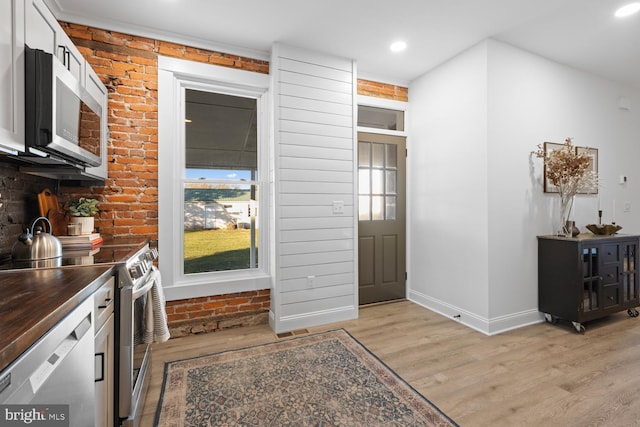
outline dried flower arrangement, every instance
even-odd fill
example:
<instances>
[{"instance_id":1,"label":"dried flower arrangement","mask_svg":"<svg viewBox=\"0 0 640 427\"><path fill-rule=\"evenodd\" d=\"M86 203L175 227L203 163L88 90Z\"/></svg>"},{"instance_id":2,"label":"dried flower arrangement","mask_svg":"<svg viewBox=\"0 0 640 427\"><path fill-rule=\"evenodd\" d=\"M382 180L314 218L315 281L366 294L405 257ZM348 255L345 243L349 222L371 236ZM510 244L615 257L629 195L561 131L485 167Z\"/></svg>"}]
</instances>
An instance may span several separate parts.
<instances>
[{"instance_id":1,"label":"dried flower arrangement","mask_svg":"<svg viewBox=\"0 0 640 427\"><path fill-rule=\"evenodd\" d=\"M598 178L592 167L592 157L588 154L587 150L579 150L572 144L572 138L568 137L560 149L547 152L542 144L537 145L538 150L533 152L536 157L544 159L546 178L549 182L557 188L561 201L561 222L560 226L563 233L567 234L566 223L568 221L573 203L574 196L596 186Z\"/></svg>"}]
</instances>

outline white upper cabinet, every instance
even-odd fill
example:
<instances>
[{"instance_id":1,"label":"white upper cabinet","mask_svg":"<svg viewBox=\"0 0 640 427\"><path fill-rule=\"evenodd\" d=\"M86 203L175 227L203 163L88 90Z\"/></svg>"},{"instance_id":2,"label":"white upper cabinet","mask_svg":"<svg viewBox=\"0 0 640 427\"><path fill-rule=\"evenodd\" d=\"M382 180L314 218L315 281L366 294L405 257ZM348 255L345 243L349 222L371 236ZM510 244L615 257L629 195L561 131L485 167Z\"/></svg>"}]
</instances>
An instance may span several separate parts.
<instances>
[{"instance_id":1,"label":"white upper cabinet","mask_svg":"<svg viewBox=\"0 0 640 427\"><path fill-rule=\"evenodd\" d=\"M24 0L1 0L0 5L0 151L13 154L24 151L24 18Z\"/></svg>"},{"instance_id":2,"label":"white upper cabinet","mask_svg":"<svg viewBox=\"0 0 640 427\"><path fill-rule=\"evenodd\" d=\"M108 162L107 147L108 127L107 120L108 92L107 88L101 81L93 69L88 64L85 68L85 88L92 97L99 101L101 108L100 114L101 114L100 146L101 160L101 165L94 167L88 167L86 172L98 178L102 178L106 179L108 174Z\"/></svg>"},{"instance_id":3,"label":"white upper cabinet","mask_svg":"<svg viewBox=\"0 0 640 427\"><path fill-rule=\"evenodd\" d=\"M26 0L25 21L26 32L25 37L25 41L26 45L33 49L39 49L52 54L82 83L84 83L84 60L81 54L71 41L59 24L55 17L42 0Z\"/></svg>"}]
</instances>

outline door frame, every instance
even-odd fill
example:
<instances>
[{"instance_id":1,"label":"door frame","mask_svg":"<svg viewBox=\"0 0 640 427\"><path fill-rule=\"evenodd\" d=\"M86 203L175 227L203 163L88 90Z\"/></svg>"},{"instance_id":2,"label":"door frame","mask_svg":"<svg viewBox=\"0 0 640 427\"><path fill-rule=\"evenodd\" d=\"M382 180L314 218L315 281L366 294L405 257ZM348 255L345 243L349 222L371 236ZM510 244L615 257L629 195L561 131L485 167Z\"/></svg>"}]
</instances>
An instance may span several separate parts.
<instances>
[{"instance_id":1,"label":"door frame","mask_svg":"<svg viewBox=\"0 0 640 427\"><path fill-rule=\"evenodd\" d=\"M408 154L412 151L410 145L411 141L408 132L410 120L409 102L359 95L357 97L356 113L358 106L366 106L390 109L404 112L404 131L389 130L358 126L354 136L357 148L358 134L359 132L405 137L405 145L407 152L405 171L406 182L405 201L405 270L407 273L405 283L405 292L407 299L410 293L411 286L410 261L409 252L411 236L411 213L410 206L411 182L409 178L411 175L411 169L410 158ZM356 241L359 234L358 217L358 211L354 213L356 225ZM359 300L359 273L355 279L355 286L358 293L356 300ZM357 173L356 174L356 184L354 189L356 204L357 208L357 194L358 190ZM354 249L355 253L355 260L359 259L358 247L357 243Z\"/></svg>"}]
</instances>

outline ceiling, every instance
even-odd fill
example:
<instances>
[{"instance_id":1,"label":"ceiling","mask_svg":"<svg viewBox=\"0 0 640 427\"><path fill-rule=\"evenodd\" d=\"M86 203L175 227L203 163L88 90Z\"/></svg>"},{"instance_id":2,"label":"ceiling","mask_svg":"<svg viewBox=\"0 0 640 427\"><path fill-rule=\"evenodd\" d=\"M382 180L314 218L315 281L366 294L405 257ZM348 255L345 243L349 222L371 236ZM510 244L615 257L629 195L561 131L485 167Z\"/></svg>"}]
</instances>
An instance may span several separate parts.
<instances>
[{"instance_id":1,"label":"ceiling","mask_svg":"<svg viewBox=\"0 0 640 427\"><path fill-rule=\"evenodd\" d=\"M360 76L398 84L405 84L483 39L491 37L570 66L616 81L640 88L640 14L622 19L613 16L615 9L634 0L375 0L324 0L320 1L276 0L46 0L59 19L120 31L269 60L270 48L274 41L355 59ZM403 39L409 47L402 53L390 53L389 44Z\"/></svg>"}]
</instances>

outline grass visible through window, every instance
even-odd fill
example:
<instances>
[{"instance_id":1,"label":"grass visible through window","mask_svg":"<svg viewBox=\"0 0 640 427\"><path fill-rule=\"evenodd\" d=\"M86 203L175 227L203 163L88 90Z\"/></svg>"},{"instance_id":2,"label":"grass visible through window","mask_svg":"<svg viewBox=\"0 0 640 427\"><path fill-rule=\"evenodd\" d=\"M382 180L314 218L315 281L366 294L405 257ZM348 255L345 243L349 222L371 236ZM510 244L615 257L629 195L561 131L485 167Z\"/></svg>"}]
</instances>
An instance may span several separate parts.
<instances>
[{"instance_id":1,"label":"grass visible through window","mask_svg":"<svg viewBox=\"0 0 640 427\"><path fill-rule=\"evenodd\" d=\"M184 231L184 270L185 274L216 271L246 269L250 268L250 230L246 229L214 229L216 230Z\"/></svg>"}]
</instances>

